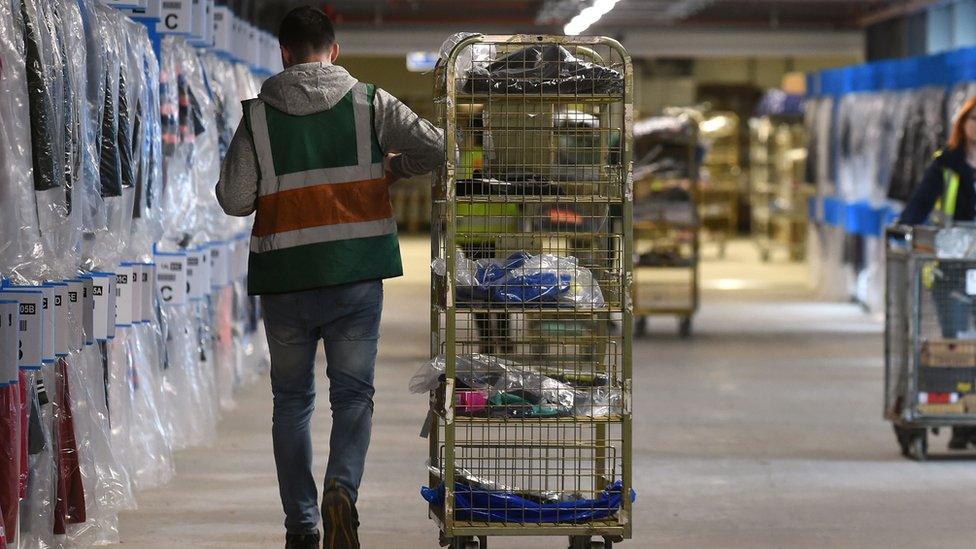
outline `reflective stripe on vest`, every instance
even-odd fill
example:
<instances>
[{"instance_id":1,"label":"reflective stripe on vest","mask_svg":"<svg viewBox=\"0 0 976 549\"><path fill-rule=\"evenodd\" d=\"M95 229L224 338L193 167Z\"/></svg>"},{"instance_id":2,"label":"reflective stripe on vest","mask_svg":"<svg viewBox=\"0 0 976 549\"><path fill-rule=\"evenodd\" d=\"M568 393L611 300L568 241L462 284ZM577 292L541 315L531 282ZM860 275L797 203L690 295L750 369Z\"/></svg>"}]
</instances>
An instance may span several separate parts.
<instances>
[{"instance_id":1,"label":"reflective stripe on vest","mask_svg":"<svg viewBox=\"0 0 976 549\"><path fill-rule=\"evenodd\" d=\"M373 162L373 134L371 110L366 84L358 83L350 92L352 96L356 152L356 165L311 169L281 174L277 174L268 121L268 107L260 99L250 104L250 123L260 170L258 206L251 241L251 252L260 253L318 243L396 234L396 223L389 197L389 192L382 161Z\"/></svg>"},{"instance_id":2,"label":"reflective stripe on vest","mask_svg":"<svg viewBox=\"0 0 976 549\"><path fill-rule=\"evenodd\" d=\"M944 187L942 205L942 210L944 217L943 221L945 225L950 225L954 217L956 209L958 193L960 182L959 173L947 168L943 170Z\"/></svg>"}]
</instances>

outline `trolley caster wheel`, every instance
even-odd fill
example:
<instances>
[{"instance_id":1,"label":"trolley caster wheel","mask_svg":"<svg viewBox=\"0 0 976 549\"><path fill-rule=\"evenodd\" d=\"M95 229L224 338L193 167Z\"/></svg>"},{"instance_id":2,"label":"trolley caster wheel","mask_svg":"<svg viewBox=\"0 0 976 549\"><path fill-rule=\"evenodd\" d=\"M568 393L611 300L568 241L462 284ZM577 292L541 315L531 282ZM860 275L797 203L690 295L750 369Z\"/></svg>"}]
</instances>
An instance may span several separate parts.
<instances>
[{"instance_id":1,"label":"trolley caster wheel","mask_svg":"<svg viewBox=\"0 0 976 549\"><path fill-rule=\"evenodd\" d=\"M897 425L892 425L903 456L918 461L925 461L927 457L927 432L925 428L917 429L901 427Z\"/></svg>"},{"instance_id":2,"label":"trolley caster wheel","mask_svg":"<svg viewBox=\"0 0 976 549\"><path fill-rule=\"evenodd\" d=\"M927 436L925 431L921 429L921 433L913 436L910 443L910 457L915 460L921 462L926 461L927 457Z\"/></svg>"},{"instance_id":3,"label":"trolley caster wheel","mask_svg":"<svg viewBox=\"0 0 976 549\"><path fill-rule=\"evenodd\" d=\"M684 317L679 322L679 334L681 338L689 338L692 333L692 321L691 317Z\"/></svg>"},{"instance_id":4,"label":"trolley caster wheel","mask_svg":"<svg viewBox=\"0 0 976 549\"><path fill-rule=\"evenodd\" d=\"M647 334L648 319L646 316L642 316L637 319L635 326L635 332L636 336L643 336Z\"/></svg>"},{"instance_id":5,"label":"trolley caster wheel","mask_svg":"<svg viewBox=\"0 0 976 549\"><path fill-rule=\"evenodd\" d=\"M487 549L487 539L485 535L477 538L472 536L453 537L450 544L450 549Z\"/></svg>"},{"instance_id":6,"label":"trolley caster wheel","mask_svg":"<svg viewBox=\"0 0 976 549\"><path fill-rule=\"evenodd\" d=\"M593 539L588 536L571 536L569 539L570 542L569 549L612 549L613 543L610 539L606 538L600 539Z\"/></svg>"}]
</instances>

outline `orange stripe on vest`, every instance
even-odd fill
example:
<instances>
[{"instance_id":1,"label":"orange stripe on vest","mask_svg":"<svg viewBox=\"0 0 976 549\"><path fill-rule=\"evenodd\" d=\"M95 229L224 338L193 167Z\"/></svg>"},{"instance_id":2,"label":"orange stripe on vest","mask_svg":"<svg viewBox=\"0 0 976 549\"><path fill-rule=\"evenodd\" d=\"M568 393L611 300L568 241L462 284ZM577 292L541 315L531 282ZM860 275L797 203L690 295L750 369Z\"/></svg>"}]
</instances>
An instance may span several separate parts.
<instances>
[{"instance_id":1,"label":"orange stripe on vest","mask_svg":"<svg viewBox=\"0 0 976 549\"><path fill-rule=\"evenodd\" d=\"M385 178L345 183L325 184L279 192L259 198L252 236L259 237L298 229L379 220L393 217L393 211L389 196L389 181Z\"/></svg>"}]
</instances>

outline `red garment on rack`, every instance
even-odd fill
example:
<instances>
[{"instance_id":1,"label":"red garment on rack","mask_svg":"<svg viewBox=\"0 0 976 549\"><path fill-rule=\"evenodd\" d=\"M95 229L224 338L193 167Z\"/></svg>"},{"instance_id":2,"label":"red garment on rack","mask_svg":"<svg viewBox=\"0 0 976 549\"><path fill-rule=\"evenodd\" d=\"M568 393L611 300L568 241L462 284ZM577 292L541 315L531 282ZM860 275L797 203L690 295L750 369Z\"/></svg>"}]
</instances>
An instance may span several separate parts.
<instances>
[{"instance_id":1,"label":"red garment on rack","mask_svg":"<svg viewBox=\"0 0 976 549\"><path fill-rule=\"evenodd\" d=\"M5 528L2 521L0 521L0 549L6 549L7 545L6 544ZM2 508L0 508L0 516L2 516Z\"/></svg>"},{"instance_id":2,"label":"red garment on rack","mask_svg":"<svg viewBox=\"0 0 976 549\"><path fill-rule=\"evenodd\" d=\"M28 458L29 442L29 421L31 409L29 380L23 371L19 371L20 402L19 403L21 452L20 457L21 461L20 474L20 499L26 498L29 478L29 462Z\"/></svg>"},{"instance_id":3,"label":"red garment on rack","mask_svg":"<svg viewBox=\"0 0 976 549\"><path fill-rule=\"evenodd\" d=\"M20 469L20 448L19 387L13 384L0 388L0 506L5 532L15 532L18 520Z\"/></svg>"},{"instance_id":4,"label":"red garment on rack","mask_svg":"<svg viewBox=\"0 0 976 549\"><path fill-rule=\"evenodd\" d=\"M64 358L59 358L57 365L56 417L58 445L57 450L58 470L57 497L55 505L55 520L54 533L58 535L66 534L66 524L78 524L86 522L86 512L84 492L80 468L72 414L70 406L70 394L67 370L69 366Z\"/></svg>"}]
</instances>

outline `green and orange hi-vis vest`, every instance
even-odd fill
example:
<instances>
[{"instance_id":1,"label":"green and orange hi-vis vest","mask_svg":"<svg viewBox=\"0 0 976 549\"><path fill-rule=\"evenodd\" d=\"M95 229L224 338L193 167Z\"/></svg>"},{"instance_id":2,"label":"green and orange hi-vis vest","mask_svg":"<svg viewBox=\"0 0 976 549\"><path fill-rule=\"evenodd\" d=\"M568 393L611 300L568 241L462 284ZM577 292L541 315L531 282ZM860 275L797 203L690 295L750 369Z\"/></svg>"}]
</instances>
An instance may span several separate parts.
<instances>
[{"instance_id":1,"label":"green and orange hi-vis vest","mask_svg":"<svg viewBox=\"0 0 976 549\"><path fill-rule=\"evenodd\" d=\"M383 166L383 154L374 130L373 85L358 82L335 106L325 111L303 116L289 115L257 99L244 102L245 122L253 137L260 173L255 219L250 244L248 275L248 294L255 295L293 292L360 281L389 278L403 275L396 223Z\"/></svg>"}]
</instances>

